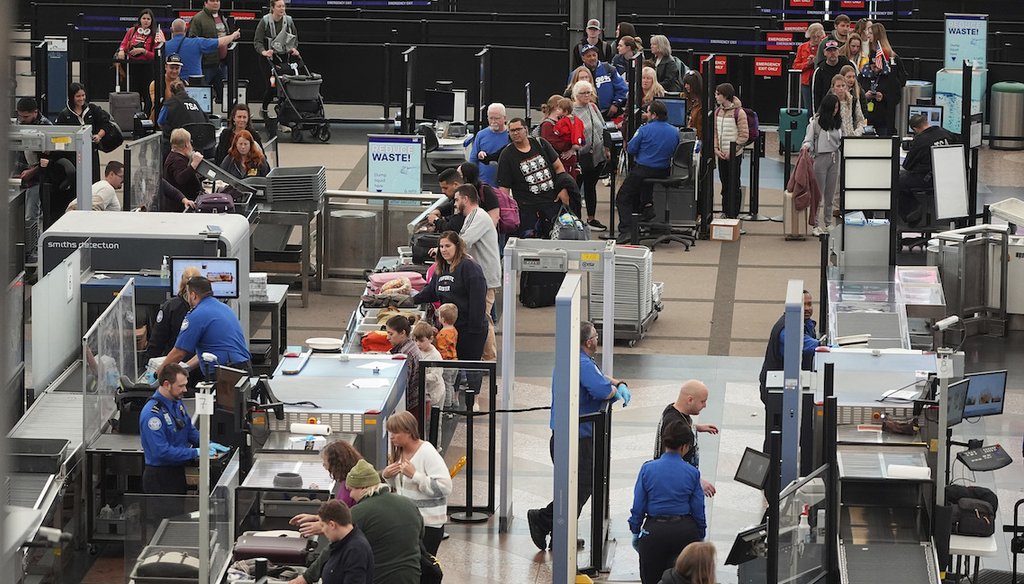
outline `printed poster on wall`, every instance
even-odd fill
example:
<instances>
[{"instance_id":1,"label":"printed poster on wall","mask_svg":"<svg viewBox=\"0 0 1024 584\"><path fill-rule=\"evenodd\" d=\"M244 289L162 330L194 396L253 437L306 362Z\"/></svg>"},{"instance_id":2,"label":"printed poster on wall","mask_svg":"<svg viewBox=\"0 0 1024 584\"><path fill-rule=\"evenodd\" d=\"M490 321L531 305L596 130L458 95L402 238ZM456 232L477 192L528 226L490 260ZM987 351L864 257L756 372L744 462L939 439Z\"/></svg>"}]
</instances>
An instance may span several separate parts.
<instances>
[{"instance_id":1,"label":"printed poster on wall","mask_svg":"<svg viewBox=\"0 0 1024 584\"><path fill-rule=\"evenodd\" d=\"M969 60L975 68L987 68L987 31L988 15L972 14L946 14L945 25L945 60L944 69L961 69L963 60Z\"/></svg>"},{"instance_id":2,"label":"printed poster on wall","mask_svg":"<svg viewBox=\"0 0 1024 584\"><path fill-rule=\"evenodd\" d=\"M423 141L421 136L375 135L367 135L367 191L403 194L418 194L422 193L421 173Z\"/></svg>"}]
</instances>

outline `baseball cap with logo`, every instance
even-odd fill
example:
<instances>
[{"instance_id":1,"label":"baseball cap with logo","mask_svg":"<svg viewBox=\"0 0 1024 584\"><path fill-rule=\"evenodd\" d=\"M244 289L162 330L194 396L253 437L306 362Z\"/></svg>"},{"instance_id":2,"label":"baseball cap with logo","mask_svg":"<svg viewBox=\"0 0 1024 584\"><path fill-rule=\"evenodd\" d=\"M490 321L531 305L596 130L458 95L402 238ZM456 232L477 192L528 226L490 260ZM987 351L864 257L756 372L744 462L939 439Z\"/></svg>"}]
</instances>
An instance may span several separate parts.
<instances>
[{"instance_id":1,"label":"baseball cap with logo","mask_svg":"<svg viewBox=\"0 0 1024 584\"><path fill-rule=\"evenodd\" d=\"M166 64L182 66L182 61L181 57L177 54L172 54L167 57Z\"/></svg>"},{"instance_id":2,"label":"baseball cap with logo","mask_svg":"<svg viewBox=\"0 0 1024 584\"><path fill-rule=\"evenodd\" d=\"M580 52L581 56L586 54L589 50L590 51L598 52L598 48L594 45L589 44L585 44L580 47Z\"/></svg>"},{"instance_id":3,"label":"baseball cap with logo","mask_svg":"<svg viewBox=\"0 0 1024 584\"><path fill-rule=\"evenodd\" d=\"M835 40L827 40L824 47L825 50L834 49L838 50L839 46L839 43Z\"/></svg>"},{"instance_id":4,"label":"baseball cap with logo","mask_svg":"<svg viewBox=\"0 0 1024 584\"><path fill-rule=\"evenodd\" d=\"M597 19L590 19L587 23L586 29L595 29L600 30L602 29L600 21Z\"/></svg>"}]
</instances>

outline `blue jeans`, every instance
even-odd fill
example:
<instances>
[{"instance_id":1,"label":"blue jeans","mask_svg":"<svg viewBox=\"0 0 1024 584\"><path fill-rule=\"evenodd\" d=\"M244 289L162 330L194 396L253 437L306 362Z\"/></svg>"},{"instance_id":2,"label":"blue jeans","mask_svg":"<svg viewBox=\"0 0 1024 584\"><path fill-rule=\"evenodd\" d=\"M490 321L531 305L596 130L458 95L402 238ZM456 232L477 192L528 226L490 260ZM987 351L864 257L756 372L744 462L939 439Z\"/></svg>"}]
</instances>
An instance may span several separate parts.
<instances>
[{"instance_id":1,"label":"blue jeans","mask_svg":"<svg viewBox=\"0 0 1024 584\"><path fill-rule=\"evenodd\" d=\"M223 103L222 86L227 77L227 66L224 62L213 65L203 65L203 71L204 81L207 85L212 86L217 101Z\"/></svg>"},{"instance_id":2,"label":"blue jeans","mask_svg":"<svg viewBox=\"0 0 1024 584\"><path fill-rule=\"evenodd\" d=\"M26 228L25 239L27 260L31 262L37 259L38 245L38 240L42 225L43 219L40 194L40 185L36 184L25 189L25 216Z\"/></svg>"},{"instance_id":3,"label":"blue jeans","mask_svg":"<svg viewBox=\"0 0 1024 584\"><path fill-rule=\"evenodd\" d=\"M800 85L800 99L801 97L800 107L806 109L813 116L815 112L812 108L812 89L810 85Z\"/></svg>"}]
</instances>

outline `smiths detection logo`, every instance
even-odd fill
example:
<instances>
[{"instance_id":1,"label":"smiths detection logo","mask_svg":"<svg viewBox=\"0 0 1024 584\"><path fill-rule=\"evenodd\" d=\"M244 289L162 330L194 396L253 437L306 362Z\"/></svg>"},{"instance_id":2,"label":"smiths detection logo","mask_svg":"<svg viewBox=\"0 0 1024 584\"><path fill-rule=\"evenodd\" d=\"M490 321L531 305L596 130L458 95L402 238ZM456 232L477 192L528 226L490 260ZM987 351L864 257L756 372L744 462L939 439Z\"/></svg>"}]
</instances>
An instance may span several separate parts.
<instances>
[{"instance_id":1,"label":"smiths detection logo","mask_svg":"<svg viewBox=\"0 0 1024 584\"><path fill-rule=\"evenodd\" d=\"M82 242L66 241L59 241L49 240L45 243L49 249L76 249L80 248L93 249L115 250L119 249L119 242L89 241Z\"/></svg>"}]
</instances>

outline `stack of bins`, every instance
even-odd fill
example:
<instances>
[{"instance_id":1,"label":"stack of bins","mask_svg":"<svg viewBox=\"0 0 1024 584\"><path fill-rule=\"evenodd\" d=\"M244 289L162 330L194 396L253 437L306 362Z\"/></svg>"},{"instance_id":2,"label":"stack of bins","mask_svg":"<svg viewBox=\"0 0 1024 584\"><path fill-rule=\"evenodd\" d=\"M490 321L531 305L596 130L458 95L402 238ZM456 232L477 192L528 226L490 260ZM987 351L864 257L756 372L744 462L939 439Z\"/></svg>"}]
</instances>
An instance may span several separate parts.
<instances>
[{"instance_id":1,"label":"stack of bins","mask_svg":"<svg viewBox=\"0 0 1024 584\"><path fill-rule=\"evenodd\" d=\"M642 326L654 310L652 290L653 276L653 255L649 248L642 246L617 246L615 253L615 284L614 313L616 338L636 340L642 335ZM602 323L604 292L604 273L594 272L590 274L588 309L591 320L599 327Z\"/></svg>"}]
</instances>

